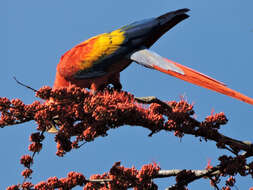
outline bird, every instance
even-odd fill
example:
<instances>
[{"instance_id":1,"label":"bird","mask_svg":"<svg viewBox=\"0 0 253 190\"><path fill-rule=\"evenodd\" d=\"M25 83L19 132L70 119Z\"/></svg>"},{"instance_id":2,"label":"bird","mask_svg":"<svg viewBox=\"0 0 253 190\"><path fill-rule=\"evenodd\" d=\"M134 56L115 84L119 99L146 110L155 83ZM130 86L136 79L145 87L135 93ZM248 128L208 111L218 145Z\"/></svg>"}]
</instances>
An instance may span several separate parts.
<instances>
[{"instance_id":1,"label":"bird","mask_svg":"<svg viewBox=\"0 0 253 190\"><path fill-rule=\"evenodd\" d=\"M247 103L253 105L253 99L243 94L229 88L224 83L183 65L163 57L149 49L157 40L176 25L190 16L187 13L189 9L185 8L183 9L175 10L154 18L146 19L129 24L107 33L100 34L80 43L62 55L56 69L56 75L53 89L56 89L73 85L83 88L87 88L94 92L100 91L109 85L112 85L114 89L121 90L122 86L120 82L120 72L134 62L148 68L156 70L167 74L191 83L217 92L229 96Z\"/></svg>"}]
</instances>

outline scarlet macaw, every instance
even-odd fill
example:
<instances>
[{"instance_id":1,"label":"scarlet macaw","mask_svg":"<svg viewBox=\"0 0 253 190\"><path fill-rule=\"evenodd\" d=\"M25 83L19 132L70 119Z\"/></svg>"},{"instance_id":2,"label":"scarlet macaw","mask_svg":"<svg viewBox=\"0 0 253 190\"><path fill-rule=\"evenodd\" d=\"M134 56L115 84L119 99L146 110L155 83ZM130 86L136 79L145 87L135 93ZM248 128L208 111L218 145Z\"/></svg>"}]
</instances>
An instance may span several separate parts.
<instances>
[{"instance_id":1,"label":"scarlet macaw","mask_svg":"<svg viewBox=\"0 0 253 190\"><path fill-rule=\"evenodd\" d=\"M232 97L253 105L253 99L229 88L223 83L187 67L162 57L148 49L165 33L181 21L189 17L186 13L190 9L182 9L170 12L169 12L156 18L149 19L133 23L122 27L109 33L104 33L91 38L79 44L68 51L62 56L57 68L56 77L54 85L54 89L62 87L66 87L73 84L82 88L89 88L94 91L101 90L111 83L117 90L122 88L120 81L120 72L126 68L133 61L146 67L157 70L176 77L186 81L215 91Z\"/></svg>"}]
</instances>

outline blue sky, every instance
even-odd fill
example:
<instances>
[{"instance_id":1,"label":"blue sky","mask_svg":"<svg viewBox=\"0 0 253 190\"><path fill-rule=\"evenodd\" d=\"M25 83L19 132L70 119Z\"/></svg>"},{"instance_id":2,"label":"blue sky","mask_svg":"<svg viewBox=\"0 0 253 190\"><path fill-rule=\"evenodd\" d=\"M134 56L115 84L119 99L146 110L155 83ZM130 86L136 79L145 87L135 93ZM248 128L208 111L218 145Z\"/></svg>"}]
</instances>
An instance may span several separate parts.
<instances>
[{"instance_id":1,"label":"blue sky","mask_svg":"<svg viewBox=\"0 0 253 190\"><path fill-rule=\"evenodd\" d=\"M252 0L237 1L231 0L216 1L198 0L155 0L123 1L109 0L105 1L97 0L89 1L77 0L73 1L55 0L36 1L32 0L12 1L4 2L1 12L3 20L0 35L1 42L0 46L1 54L0 82L1 86L0 97L19 98L26 103L32 103L35 99L33 92L16 84L12 77L16 76L21 81L37 89L44 85L52 86L55 75L55 69L61 55L70 48L84 40L97 34L110 31L126 24L149 17L154 17L169 11L181 8L191 8L190 18L179 24L164 36L153 46L152 50L170 59L202 72L228 84L231 88L253 97L252 75L253 65L253 21ZM87 176L108 171L115 161L121 161L123 165L129 167L133 165L139 168L144 164L154 161L161 165L161 169L203 169L210 158L214 165L219 155L228 152L217 150L214 142L202 142L191 136L185 136L181 141L172 134L161 133L148 138L148 131L138 127L126 127L110 131L108 136L104 138L99 138L83 147L68 154L63 158L59 158L55 155L56 149L53 135L48 134L43 144L44 148L35 159L34 172L32 182L36 183L51 176L65 177L70 170L80 172ZM224 111L230 121L221 131L226 135L238 139L253 141L252 133L253 129L252 122L253 106L214 92L204 89L155 71L146 69L134 63L121 73L121 81L124 89L138 96L147 96L152 95L164 100L179 100L183 94L189 102L194 102L197 119L201 120L211 113L212 108L216 112ZM35 131L36 125L32 122L17 126L7 127L0 132L1 153L1 180L0 189L22 181L20 173L23 169L19 163L21 155L29 153L27 149L29 142L29 134ZM208 180L201 180L190 185L189 189L211 189ZM252 179L248 178L238 178L237 186L241 189L247 189L253 185ZM162 190L175 182L173 179L156 180Z\"/></svg>"}]
</instances>

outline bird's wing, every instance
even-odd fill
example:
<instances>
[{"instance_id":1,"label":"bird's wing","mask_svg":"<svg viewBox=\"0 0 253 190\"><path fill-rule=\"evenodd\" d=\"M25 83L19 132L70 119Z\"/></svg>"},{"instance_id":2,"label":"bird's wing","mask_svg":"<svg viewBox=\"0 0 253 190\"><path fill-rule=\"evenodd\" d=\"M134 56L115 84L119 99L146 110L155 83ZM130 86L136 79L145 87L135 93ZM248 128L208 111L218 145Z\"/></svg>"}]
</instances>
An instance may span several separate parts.
<instances>
[{"instance_id":1,"label":"bird's wing","mask_svg":"<svg viewBox=\"0 0 253 190\"><path fill-rule=\"evenodd\" d=\"M120 30L115 30L115 31L108 33L101 34L79 45L80 53L77 54L78 58L77 63L78 61L79 68L77 72L75 73L74 78L78 79L93 78L102 76L106 74L110 68L111 64L115 63L122 55L126 54L126 47L122 46L123 41L124 42L125 38L124 33Z\"/></svg>"},{"instance_id":2,"label":"bird's wing","mask_svg":"<svg viewBox=\"0 0 253 190\"><path fill-rule=\"evenodd\" d=\"M151 68L170 75L178 78L193 84L209 89L223 94L245 102L253 105L253 99L227 87L225 84L210 77L192 69L170 60L162 57L159 55L149 50L145 49L134 52L130 57L130 59L135 62L145 66L146 67Z\"/></svg>"}]
</instances>

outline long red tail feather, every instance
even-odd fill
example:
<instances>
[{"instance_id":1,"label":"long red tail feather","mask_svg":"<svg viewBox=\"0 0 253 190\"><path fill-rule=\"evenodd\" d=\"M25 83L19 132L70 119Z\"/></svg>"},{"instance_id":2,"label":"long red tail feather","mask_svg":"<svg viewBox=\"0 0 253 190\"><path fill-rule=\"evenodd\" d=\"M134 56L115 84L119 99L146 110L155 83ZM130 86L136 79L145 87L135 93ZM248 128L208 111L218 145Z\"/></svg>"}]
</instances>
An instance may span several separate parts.
<instances>
[{"instance_id":1,"label":"long red tail feather","mask_svg":"<svg viewBox=\"0 0 253 190\"><path fill-rule=\"evenodd\" d=\"M174 64L184 71L184 75L168 70L163 69L157 66L154 66L154 69L160 71L178 78L196 85L215 91L234 98L240 100L249 104L253 105L253 99L242 94L236 91L229 88L224 84L223 83L209 77L192 69L187 67L180 64L167 59L164 59L167 61Z\"/></svg>"}]
</instances>

